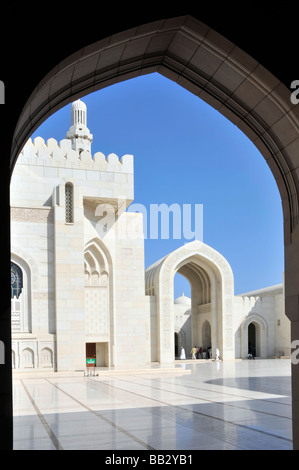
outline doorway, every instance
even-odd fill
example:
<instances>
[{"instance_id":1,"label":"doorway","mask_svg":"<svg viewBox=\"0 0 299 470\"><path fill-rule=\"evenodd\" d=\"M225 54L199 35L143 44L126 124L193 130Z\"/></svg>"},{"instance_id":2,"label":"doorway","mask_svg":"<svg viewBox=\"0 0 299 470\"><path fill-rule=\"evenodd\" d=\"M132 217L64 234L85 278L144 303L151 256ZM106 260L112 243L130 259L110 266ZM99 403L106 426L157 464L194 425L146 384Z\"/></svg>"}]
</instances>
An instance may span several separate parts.
<instances>
[{"instance_id":1,"label":"doorway","mask_svg":"<svg viewBox=\"0 0 299 470\"><path fill-rule=\"evenodd\" d=\"M109 366L108 353L108 342L96 342L92 343L86 343L86 366L89 367L105 367Z\"/></svg>"},{"instance_id":2,"label":"doorway","mask_svg":"<svg viewBox=\"0 0 299 470\"><path fill-rule=\"evenodd\" d=\"M95 367L96 365L96 343L86 343L86 366L89 367Z\"/></svg>"},{"instance_id":3,"label":"doorway","mask_svg":"<svg viewBox=\"0 0 299 470\"><path fill-rule=\"evenodd\" d=\"M175 353L175 358L178 358L179 355L178 350L179 352L178 341L179 343L178 333L174 333L174 337Z\"/></svg>"},{"instance_id":4,"label":"doorway","mask_svg":"<svg viewBox=\"0 0 299 470\"><path fill-rule=\"evenodd\" d=\"M248 354L252 354L253 358L254 357L256 356L256 328L253 322L248 325Z\"/></svg>"}]
</instances>

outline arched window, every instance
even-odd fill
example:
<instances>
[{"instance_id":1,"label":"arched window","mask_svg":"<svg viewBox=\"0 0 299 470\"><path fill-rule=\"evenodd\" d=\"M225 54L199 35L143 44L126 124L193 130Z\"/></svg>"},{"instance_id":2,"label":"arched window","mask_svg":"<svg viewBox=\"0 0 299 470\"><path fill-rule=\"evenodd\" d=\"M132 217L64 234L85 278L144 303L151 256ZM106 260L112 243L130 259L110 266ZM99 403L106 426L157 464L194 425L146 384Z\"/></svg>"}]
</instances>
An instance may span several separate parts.
<instances>
[{"instance_id":1,"label":"arched window","mask_svg":"<svg viewBox=\"0 0 299 470\"><path fill-rule=\"evenodd\" d=\"M72 183L66 183L65 188L65 222L68 223L73 223L73 187Z\"/></svg>"},{"instance_id":2,"label":"arched window","mask_svg":"<svg viewBox=\"0 0 299 470\"><path fill-rule=\"evenodd\" d=\"M11 318L12 330L16 331L20 331L22 328L22 305L20 297L23 287L23 274L21 268L17 265L11 261Z\"/></svg>"},{"instance_id":3,"label":"arched window","mask_svg":"<svg viewBox=\"0 0 299 470\"><path fill-rule=\"evenodd\" d=\"M23 285L23 276L21 268L17 265L15 263L11 262L11 299L15 298L19 299L19 297L22 291Z\"/></svg>"},{"instance_id":4,"label":"arched window","mask_svg":"<svg viewBox=\"0 0 299 470\"><path fill-rule=\"evenodd\" d=\"M30 276L28 268L22 260L20 262L13 260L15 261L11 261L11 323L12 331L17 332L31 332L31 315L30 282Z\"/></svg>"}]
</instances>

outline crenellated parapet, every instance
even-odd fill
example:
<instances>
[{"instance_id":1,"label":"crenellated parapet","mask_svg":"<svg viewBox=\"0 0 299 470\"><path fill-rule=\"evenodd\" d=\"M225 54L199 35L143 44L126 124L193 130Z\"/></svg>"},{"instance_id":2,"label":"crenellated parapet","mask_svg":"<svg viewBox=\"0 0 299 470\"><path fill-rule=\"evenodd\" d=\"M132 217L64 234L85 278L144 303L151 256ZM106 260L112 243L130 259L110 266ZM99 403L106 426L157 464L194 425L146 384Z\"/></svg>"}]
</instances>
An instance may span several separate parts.
<instances>
[{"instance_id":1,"label":"crenellated parapet","mask_svg":"<svg viewBox=\"0 0 299 470\"><path fill-rule=\"evenodd\" d=\"M72 149L72 143L70 139L62 139L59 143L53 137L46 141L41 137L37 137L33 140L29 139L23 148L18 158L18 164L28 164L38 166L44 166L88 170L127 173L133 173L133 156L128 154L124 155L120 158L113 152L106 157L103 153L97 152L93 155L88 151L78 151Z\"/></svg>"},{"instance_id":2,"label":"crenellated parapet","mask_svg":"<svg viewBox=\"0 0 299 470\"><path fill-rule=\"evenodd\" d=\"M41 137L28 140L21 152L15 166L10 187L11 207L24 207L37 208L51 206L59 191L62 195L64 186L68 183L72 185L79 201L81 194L86 204L97 204L99 200L115 205L119 199L127 201L127 206L134 200L133 155L123 155L120 159L116 154L112 153L106 156L101 152L92 154L91 149L92 135L87 127L87 113L86 106L80 99L72 103L72 124L64 139L59 142L52 137L46 141Z\"/></svg>"}]
</instances>

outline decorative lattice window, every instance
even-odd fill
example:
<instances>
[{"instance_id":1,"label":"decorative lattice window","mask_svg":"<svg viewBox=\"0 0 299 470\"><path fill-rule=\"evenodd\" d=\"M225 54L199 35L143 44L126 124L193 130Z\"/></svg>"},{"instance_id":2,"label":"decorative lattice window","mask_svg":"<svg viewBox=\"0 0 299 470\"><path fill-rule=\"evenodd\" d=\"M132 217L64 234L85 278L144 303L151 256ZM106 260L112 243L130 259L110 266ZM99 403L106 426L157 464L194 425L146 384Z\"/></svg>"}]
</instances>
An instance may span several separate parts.
<instances>
[{"instance_id":1,"label":"decorative lattice window","mask_svg":"<svg viewBox=\"0 0 299 470\"><path fill-rule=\"evenodd\" d=\"M65 222L68 223L73 223L73 186L71 183L67 183L65 186Z\"/></svg>"},{"instance_id":2,"label":"decorative lattice window","mask_svg":"<svg viewBox=\"0 0 299 470\"><path fill-rule=\"evenodd\" d=\"M21 330L21 303L19 299L22 292L23 286L23 276L21 268L17 265L11 261L11 320L12 330L19 331Z\"/></svg>"},{"instance_id":3,"label":"decorative lattice window","mask_svg":"<svg viewBox=\"0 0 299 470\"><path fill-rule=\"evenodd\" d=\"M22 291L23 285L23 277L21 268L15 264L16 263L11 262L11 299L16 298L18 299Z\"/></svg>"}]
</instances>

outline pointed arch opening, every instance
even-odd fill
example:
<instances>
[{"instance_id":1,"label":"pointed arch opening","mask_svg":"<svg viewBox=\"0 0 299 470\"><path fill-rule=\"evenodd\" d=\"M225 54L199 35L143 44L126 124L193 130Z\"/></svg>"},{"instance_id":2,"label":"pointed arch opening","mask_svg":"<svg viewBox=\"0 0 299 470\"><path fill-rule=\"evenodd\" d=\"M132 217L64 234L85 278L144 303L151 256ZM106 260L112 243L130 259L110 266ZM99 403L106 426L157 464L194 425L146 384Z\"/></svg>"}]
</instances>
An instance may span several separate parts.
<instances>
[{"instance_id":1,"label":"pointed arch opening","mask_svg":"<svg viewBox=\"0 0 299 470\"><path fill-rule=\"evenodd\" d=\"M207 321L211 324L211 342L213 346L212 354L215 358L215 348L220 349L222 358L233 359L235 346L232 340L232 306L234 291L234 286L232 270L227 261L218 253L210 247L198 241L194 241L181 247L153 265L146 270L146 292L155 292L157 317L159 322L157 329L157 343L160 363L173 361L174 341L174 320L173 286L174 276L178 272L188 279L191 289L190 317L191 321L191 340L192 346L202 345L203 324Z\"/></svg>"},{"instance_id":2,"label":"pointed arch opening","mask_svg":"<svg viewBox=\"0 0 299 470\"><path fill-rule=\"evenodd\" d=\"M113 278L112 261L108 250L100 239L94 239L87 243L84 251L85 293L85 331L86 355L90 350L94 351L92 358L86 357L86 359L95 359L95 364L97 367L114 365L114 326L113 303Z\"/></svg>"},{"instance_id":3,"label":"pointed arch opening","mask_svg":"<svg viewBox=\"0 0 299 470\"><path fill-rule=\"evenodd\" d=\"M175 345L174 352L175 350L174 358L179 360L180 356L181 348L184 348L186 356L187 358L192 346L191 314L191 287L188 279L179 273L177 271L174 276L174 292L181 292L181 295L175 296L174 303L174 317Z\"/></svg>"},{"instance_id":4,"label":"pointed arch opening","mask_svg":"<svg viewBox=\"0 0 299 470\"><path fill-rule=\"evenodd\" d=\"M268 329L266 321L262 317L255 313L252 313L246 318L241 326L241 357L244 359L248 357L248 353L254 355L254 357L267 358L268 356Z\"/></svg>"}]
</instances>

